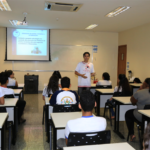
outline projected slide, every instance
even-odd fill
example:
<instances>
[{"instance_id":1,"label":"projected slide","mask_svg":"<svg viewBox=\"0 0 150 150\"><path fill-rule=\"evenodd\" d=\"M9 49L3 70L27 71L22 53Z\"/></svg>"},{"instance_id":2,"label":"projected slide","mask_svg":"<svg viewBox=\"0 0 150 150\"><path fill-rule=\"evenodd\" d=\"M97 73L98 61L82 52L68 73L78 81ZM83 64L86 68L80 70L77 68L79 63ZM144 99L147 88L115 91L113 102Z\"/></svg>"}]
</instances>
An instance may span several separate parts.
<instances>
[{"instance_id":1,"label":"projected slide","mask_svg":"<svg viewBox=\"0 0 150 150\"><path fill-rule=\"evenodd\" d=\"M50 59L49 44L50 46L49 35L49 30L35 29L23 29L7 28L7 60L44 60L49 61Z\"/></svg>"},{"instance_id":2,"label":"projected slide","mask_svg":"<svg viewBox=\"0 0 150 150\"><path fill-rule=\"evenodd\" d=\"M47 30L32 30L18 29L14 31L13 30L12 39L13 40L12 47L12 54L15 55L47 55Z\"/></svg>"}]
</instances>

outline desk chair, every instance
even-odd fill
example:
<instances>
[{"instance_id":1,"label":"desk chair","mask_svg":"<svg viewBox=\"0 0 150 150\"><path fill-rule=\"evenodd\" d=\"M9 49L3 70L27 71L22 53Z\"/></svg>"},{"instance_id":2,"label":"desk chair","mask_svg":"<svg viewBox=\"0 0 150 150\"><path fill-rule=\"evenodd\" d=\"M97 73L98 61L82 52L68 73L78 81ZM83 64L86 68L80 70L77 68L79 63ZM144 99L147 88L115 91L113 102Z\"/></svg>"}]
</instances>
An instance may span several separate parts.
<instances>
[{"instance_id":1,"label":"desk chair","mask_svg":"<svg viewBox=\"0 0 150 150\"><path fill-rule=\"evenodd\" d=\"M96 89L112 89L112 85L96 85ZM96 103L97 102L98 92L96 91L94 95L95 99ZM95 106L95 108L95 113L97 110Z\"/></svg>"},{"instance_id":2,"label":"desk chair","mask_svg":"<svg viewBox=\"0 0 150 150\"><path fill-rule=\"evenodd\" d=\"M115 108L115 103L112 99L112 101L107 101L105 104L104 113L103 117L105 117L105 113L107 109L109 110L110 120L111 127L112 125L111 112L111 109L114 108ZM113 96L118 97L122 96L125 97L132 96L130 94L128 95L123 95L122 92L115 92Z\"/></svg>"},{"instance_id":3,"label":"desk chair","mask_svg":"<svg viewBox=\"0 0 150 150\"><path fill-rule=\"evenodd\" d=\"M44 118L46 107L46 105L44 105L43 108L43 116L42 121L42 125L44 125ZM51 98L52 94L49 94L48 97Z\"/></svg>"},{"instance_id":4,"label":"desk chair","mask_svg":"<svg viewBox=\"0 0 150 150\"><path fill-rule=\"evenodd\" d=\"M12 140L12 135L11 135L13 128L13 122L11 121L7 121L7 128L9 132L8 145L8 150L12 149L11 148L11 142L14 146L14 142ZM8 95L5 95L4 98L14 98L14 95L12 94ZM6 109L6 108L5 107L5 109Z\"/></svg>"},{"instance_id":5,"label":"desk chair","mask_svg":"<svg viewBox=\"0 0 150 150\"><path fill-rule=\"evenodd\" d=\"M72 104L74 105L54 105L53 108L53 113L64 112L78 112L82 110L79 109L77 104Z\"/></svg>"},{"instance_id":6,"label":"desk chair","mask_svg":"<svg viewBox=\"0 0 150 150\"><path fill-rule=\"evenodd\" d=\"M95 132L90 133L92 132L82 133L70 133L68 138L68 142L67 146L76 146L87 145L102 144L106 144L110 143L111 137L111 131L109 130L105 131Z\"/></svg>"},{"instance_id":7,"label":"desk chair","mask_svg":"<svg viewBox=\"0 0 150 150\"><path fill-rule=\"evenodd\" d=\"M17 86L7 86L7 88L15 89L19 89L18 88Z\"/></svg>"},{"instance_id":8,"label":"desk chair","mask_svg":"<svg viewBox=\"0 0 150 150\"><path fill-rule=\"evenodd\" d=\"M142 142L143 143L144 126L143 121L141 122L137 121L139 120L134 120L134 121L137 125L138 133L139 141L141 142L139 142L141 150L142 150L143 146ZM145 105L144 110L149 109L150 109L150 103L149 105ZM145 120L146 116L142 115L142 120ZM129 132L128 134L127 141L129 141ZM141 134L140 132L141 130Z\"/></svg>"}]
</instances>

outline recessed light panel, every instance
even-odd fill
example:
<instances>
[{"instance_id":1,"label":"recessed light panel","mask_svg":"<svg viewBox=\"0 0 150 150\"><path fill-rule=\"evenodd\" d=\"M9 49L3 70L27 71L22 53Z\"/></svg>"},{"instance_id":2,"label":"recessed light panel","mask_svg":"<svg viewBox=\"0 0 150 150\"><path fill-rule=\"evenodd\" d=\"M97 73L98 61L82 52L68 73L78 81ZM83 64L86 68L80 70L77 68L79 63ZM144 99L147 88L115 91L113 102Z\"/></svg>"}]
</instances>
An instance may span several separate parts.
<instances>
[{"instance_id":1,"label":"recessed light panel","mask_svg":"<svg viewBox=\"0 0 150 150\"><path fill-rule=\"evenodd\" d=\"M0 10L3 11L12 11L9 5L6 0L0 0Z\"/></svg>"},{"instance_id":2,"label":"recessed light panel","mask_svg":"<svg viewBox=\"0 0 150 150\"><path fill-rule=\"evenodd\" d=\"M98 24L93 24L89 26L85 29L92 29L98 26Z\"/></svg>"},{"instance_id":3,"label":"recessed light panel","mask_svg":"<svg viewBox=\"0 0 150 150\"><path fill-rule=\"evenodd\" d=\"M121 6L117 8L113 11L107 14L106 17L114 17L127 10L131 7L128 6Z\"/></svg>"}]
</instances>

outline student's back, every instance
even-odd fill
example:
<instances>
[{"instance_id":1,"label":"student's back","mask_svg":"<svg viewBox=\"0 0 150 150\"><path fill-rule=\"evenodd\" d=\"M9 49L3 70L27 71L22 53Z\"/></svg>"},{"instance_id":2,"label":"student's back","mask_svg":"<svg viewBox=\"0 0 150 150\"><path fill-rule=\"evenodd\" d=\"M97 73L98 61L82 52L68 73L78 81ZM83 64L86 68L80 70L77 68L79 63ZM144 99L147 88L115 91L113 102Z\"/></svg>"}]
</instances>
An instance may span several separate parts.
<instances>
[{"instance_id":1,"label":"student's back","mask_svg":"<svg viewBox=\"0 0 150 150\"><path fill-rule=\"evenodd\" d=\"M52 105L59 104L77 104L78 102L78 96L76 92L72 91L69 89L70 85L70 79L67 77L63 77L61 80L61 84L62 90L60 91L56 91L52 96L50 100L50 104Z\"/></svg>"},{"instance_id":2,"label":"student's back","mask_svg":"<svg viewBox=\"0 0 150 150\"><path fill-rule=\"evenodd\" d=\"M8 70L7 72L6 70L6 73L8 77L8 81L7 86L14 86L18 87L18 84L14 77L14 74L12 70Z\"/></svg>"},{"instance_id":3,"label":"student's back","mask_svg":"<svg viewBox=\"0 0 150 150\"><path fill-rule=\"evenodd\" d=\"M83 90L80 96L80 102L79 107L82 111L82 117L77 119L71 120L69 120L66 126L65 131L65 135L67 141L70 132L76 132L80 133L87 132L95 132L104 131L106 128L107 122L106 124L106 119L102 117L99 117L93 116L92 111L94 107L96 104L93 93L87 90L84 91Z\"/></svg>"},{"instance_id":4,"label":"student's back","mask_svg":"<svg viewBox=\"0 0 150 150\"><path fill-rule=\"evenodd\" d=\"M110 75L106 72L104 72L102 76L102 79L104 80L99 80L97 83L97 85L112 85L112 82L110 80Z\"/></svg>"}]
</instances>

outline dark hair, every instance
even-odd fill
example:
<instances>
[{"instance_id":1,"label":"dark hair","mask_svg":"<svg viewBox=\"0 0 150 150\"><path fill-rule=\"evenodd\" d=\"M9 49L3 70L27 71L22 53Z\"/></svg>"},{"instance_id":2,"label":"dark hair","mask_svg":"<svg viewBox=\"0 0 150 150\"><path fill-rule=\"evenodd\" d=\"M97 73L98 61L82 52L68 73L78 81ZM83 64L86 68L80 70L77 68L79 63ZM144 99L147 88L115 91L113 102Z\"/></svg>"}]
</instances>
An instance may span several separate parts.
<instances>
[{"instance_id":1,"label":"dark hair","mask_svg":"<svg viewBox=\"0 0 150 150\"><path fill-rule=\"evenodd\" d=\"M146 78L145 81L149 86L149 93L150 91L150 78Z\"/></svg>"},{"instance_id":2,"label":"dark hair","mask_svg":"<svg viewBox=\"0 0 150 150\"><path fill-rule=\"evenodd\" d=\"M1 72L0 75L0 82L3 86L4 83L5 85L8 79L7 73L5 72Z\"/></svg>"},{"instance_id":3,"label":"dark hair","mask_svg":"<svg viewBox=\"0 0 150 150\"><path fill-rule=\"evenodd\" d=\"M63 77L61 80L61 84L62 88L69 88L70 84L70 78L66 77Z\"/></svg>"},{"instance_id":4,"label":"dark hair","mask_svg":"<svg viewBox=\"0 0 150 150\"><path fill-rule=\"evenodd\" d=\"M149 144L150 138L150 123L149 123L146 128L145 131L144 137L143 138L145 149L149 149L150 148Z\"/></svg>"},{"instance_id":5,"label":"dark hair","mask_svg":"<svg viewBox=\"0 0 150 150\"><path fill-rule=\"evenodd\" d=\"M92 111L95 105L95 101L93 93L89 90L85 90L81 92L80 97L80 103L82 108L85 112Z\"/></svg>"},{"instance_id":6,"label":"dark hair","mask_svg":"<svg viewBox=\"0 0 150 150\"><path fill-rule=\"evenodd\" d=\"M131 94L131 88L127 79L125 75L123 74L119 74L118 79L120 80L118 90L117 92L119 92L119 89L122 88L122 93L121 91L122 95L126 96L130 96Z\"/></svg>"},{"instance_id":7,"label":"dark hair","mask_svg":"<svg viewBox=\"0 0 150 150\"><path fill-rule=\"evenodd\" d=\"M9 76L13 74L13 71L12 70L8 70L6 71L5 71L8 77L11 77Z\"/></svg>"},{"instance_id":8,"label":"dark hair","mask_svg":"<svg viewBox=\"0 0 150 150\"><path fill-rule=\"evenodd\" d=\"M53 77L53 75L57 75L59 79L61 79L61 75L59 71L54 71L52 75Z\"/></svg>"},{"instance_id":9,"label":"dark hair","mask_svg":"<svg viewBox=\"0 0 150 150\"><path fill-rule=\"evenodd\" d=\"M47 90L48 95L51 89L54 94L58 89L59 89L58 84L59 79L58 76L54 75L50 77L47 89Z\"/></svg>"},{"instance_id":10,"label":"dark hair","mask_svg":"<svg viewBox=\"0 0 150 150\"><path fill-rule=\"evenodd\" d=\"M104 72L103 75L104 80L110 80L110 75L106 72Z\"/></svg>"},{"instance_id":11,"label":"dark hair","mask_svg":"<svg viewBox=\"0 0 150 150\"><path fill-rule=\"evenodd\" d=\"M135 78L133 82L140 83L141 83L141 80L139 78Z\"/></svg>"},{"instance_id":12,"label":"dark hair","mask_svg":"<svg viewBox=\"0 0 150 150\"><path fill-rule=\"evenodd\" d=\"M89 55L90 58L90 53L88 52L84 52L83 57L87 54Z\"/></svg>"}]
</instances>

